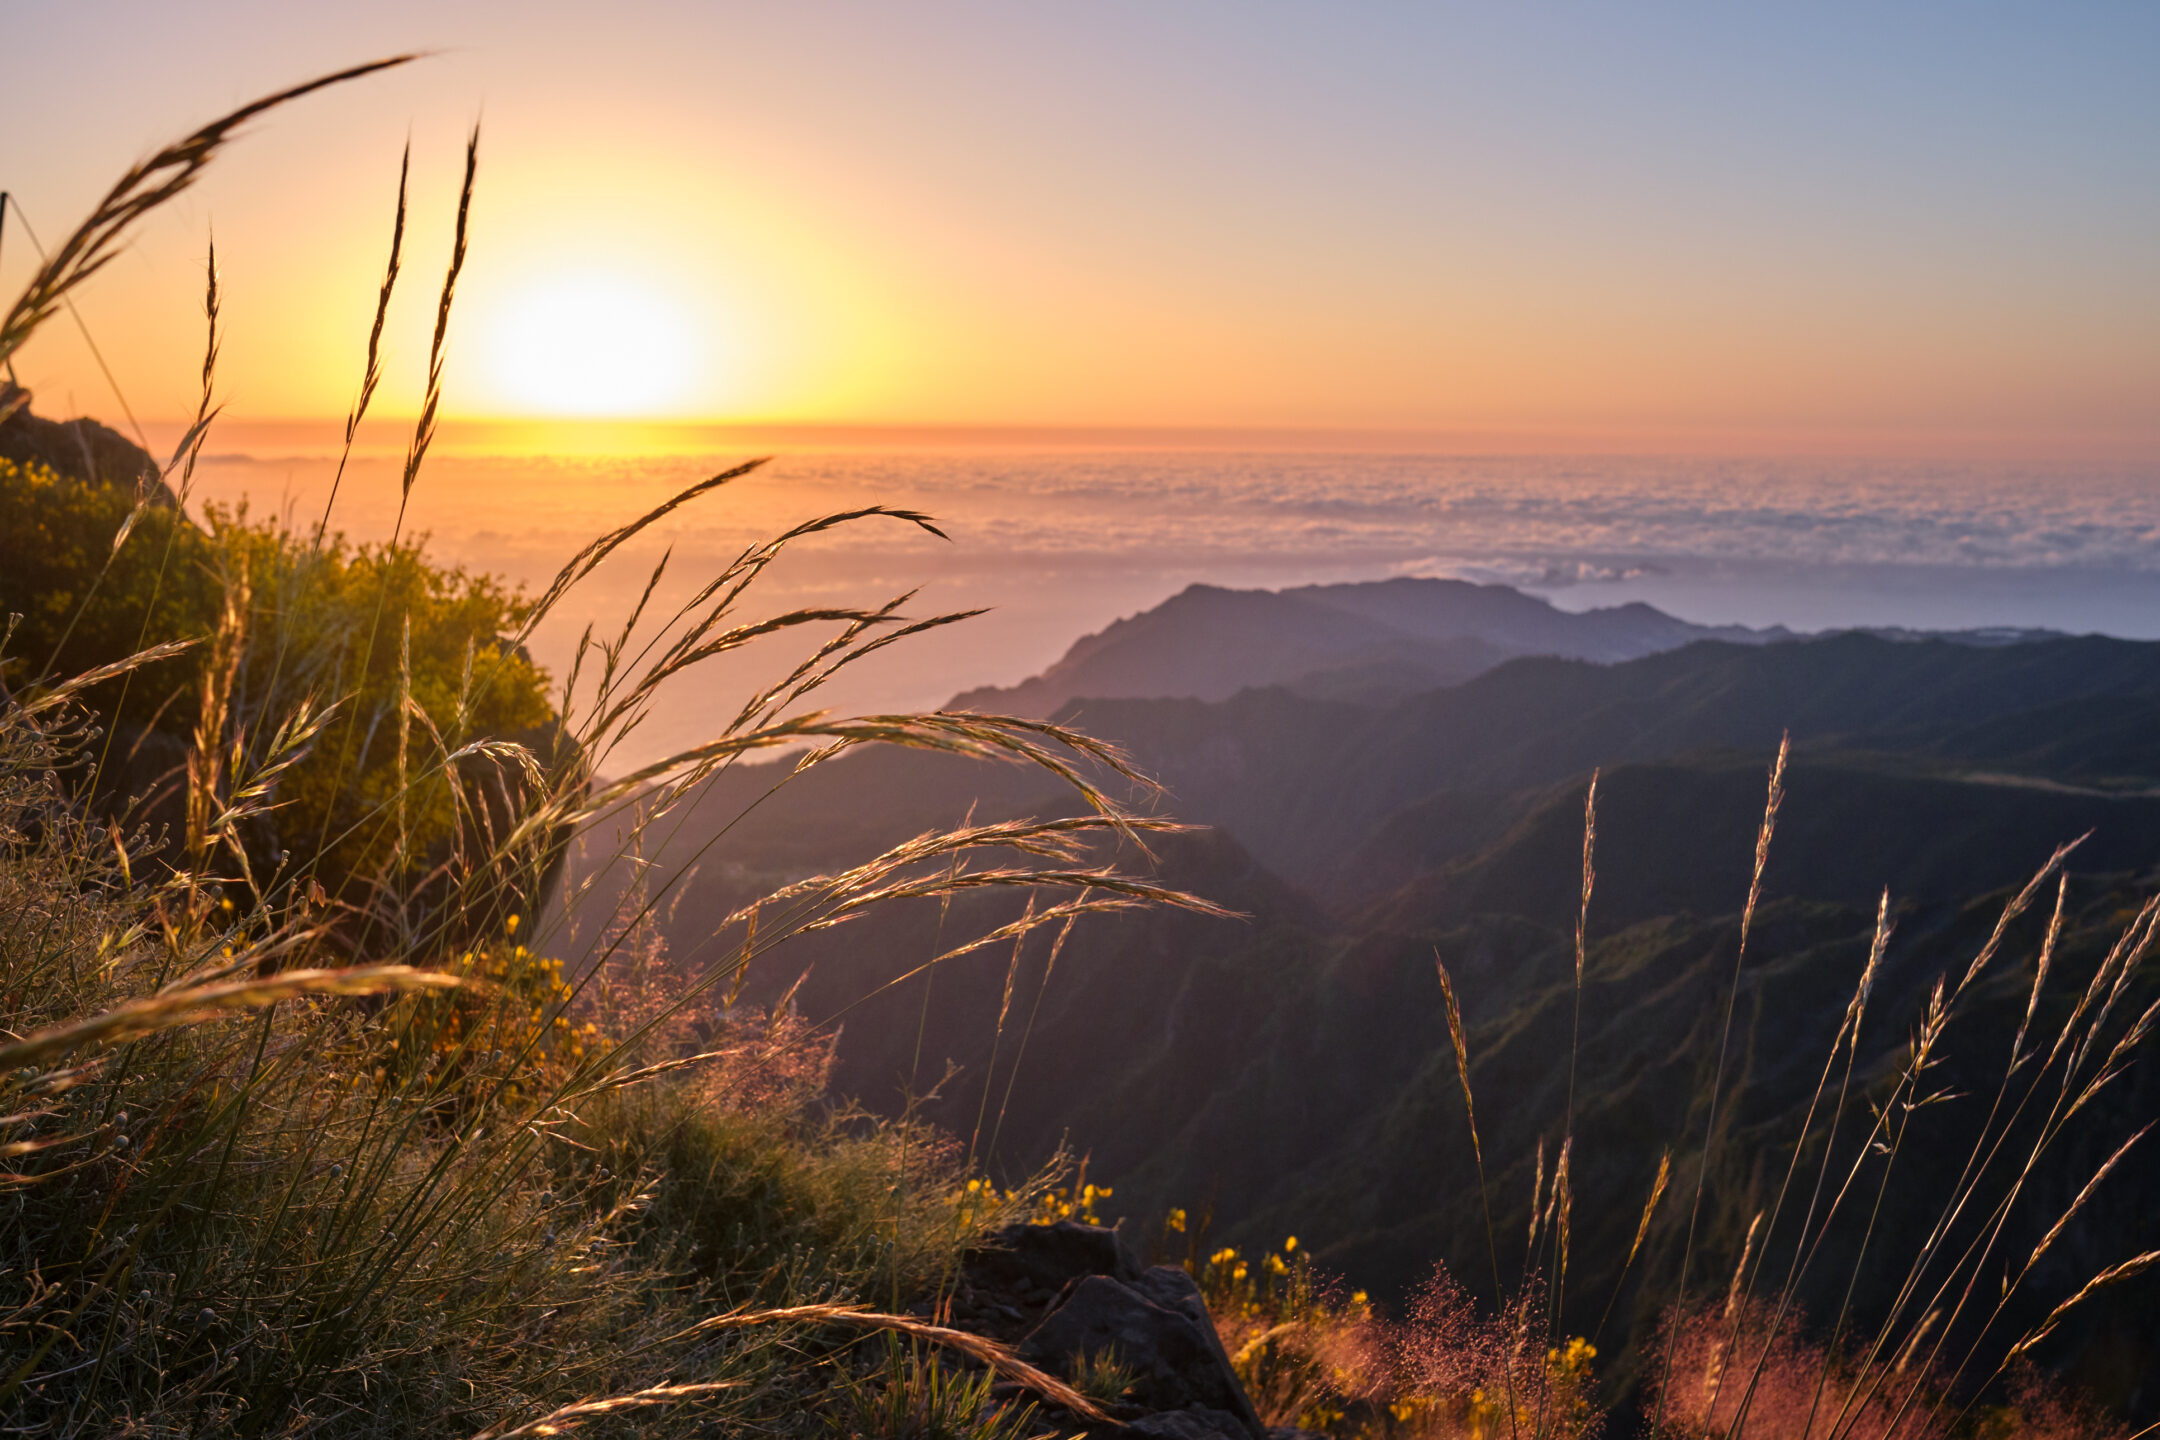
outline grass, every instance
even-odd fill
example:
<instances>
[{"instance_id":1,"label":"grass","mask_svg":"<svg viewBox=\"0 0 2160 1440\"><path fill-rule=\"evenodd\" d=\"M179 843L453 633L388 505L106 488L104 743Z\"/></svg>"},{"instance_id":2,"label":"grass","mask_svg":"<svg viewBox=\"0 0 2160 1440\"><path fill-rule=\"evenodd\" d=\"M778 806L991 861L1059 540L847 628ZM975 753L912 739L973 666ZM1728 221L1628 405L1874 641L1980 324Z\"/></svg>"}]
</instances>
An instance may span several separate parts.
<instances>
[{"instance_id":1,"label":"grass","mask_svg":"<svg viewBox=\"0 0 2160 1440\"><path fill-rule=\"evenodd\" d=\"M762 615L746 611L756 580L786 549L837 527L876 522L937 531L927 516L875 507L809 518L706 578L686 605L586 639L545 706L523 643L614 551L655 521L751 472L755 461L709 478L588 545L530 602L432 568L412 542L347 553L327 511L311 534L190 516L187 477L215 413L217 288L212 257L202 410L165 474L176 505L144 492L110 516L52 474L8 477L64 499L99 540L0 711L0 985L8 1009L0 1200L12 1208L0 1255L0 1421L25 1433L406 1435L543 1434L579 1425L660 1434L722 1425L821 1434L891 1411L924 1433L1033 1434L1028 1405L989 1397L992 1376L1090 1413L1088 1401L998 1347L876 1304L934 1292L968 1242L1037 1202L973 1186L953 1143L912 1123L874 1121L824 1096L830 1046L781 1011L712 1013L768 950L894 899L1013 887L1042 898L989 943L1139 904L1206 906L1094 859L1100 840L1129 844L1162 823L1128 814L1092 777L1131 774L1110 748L1041 722L944 713L835 717L810 703L833 674L892 643L963 616L906 617L905 600ZM608 932L565 954L547 898L568 835L620 831L626 849L740 757L793 748L797 772L877 743L1039 766L1087 801L1084 815L919 836L842 873L799 880L749 906L732 954L685 983L657 983L650 919L668 894L639 894ZM363 66L243 107L133 169L40 269L0 325L5 360L110 260L132 225L185 188L252 116L383 66ZM623 771L614 758L676 677L719 656L802 633L811 648L693 749ZM422 488L480 153L475 135L400 503ZM58 663L77 637L97 631L120 657L71 679ZM156 736L176 761L140 792L120 772ZM905 1363L862 1371L864 1336L904 1341ZM370 338L355 426L380 377L379 334ZM118 751L100 715L141 716ZM461 604L470 618L461 655L444 614ZM403 180L384 305L404 238Z\"/></svg>"},{"instance_id":2,"label":"grass","mask_svg":"<svg viewBox=\"0 0 2160 1440\"><path fill-rule=\"evenodd\" d=\"M1130 1383L1119 1356L1095 1356L1072 1390L996 1345L902 1311L945 1285L969 1241L1004 1220L1093 1214L1108 1189L1042 1178L1004 1193L971 1172L979 1142L998 1136L986 1093L968 1146L910 1120L869 1118L825 1094L832 1045L789 1012L734 1006L743 978L773 949L896 900L1024 890L1019 919L951 942L934 963L1050 929L1142 905L1215 909L1102 860L1165 826L1117 804L1105 786L1140 780L1112 747L1036 720L946 713L838 717L815 707L817 690L852 663L967 615L906 616L909 598L759 614L755 584L790 548L842 527L884 523L940 534L930 516L875 506L813 517L743 551L672 610L652 609L666 561L614 634L586 633L554 689L523 646L621 547L679 508L718 496L759 462L728 468L588 544L532 599L435 568L403 533L404 507L424 483L481 152L470 141L419 416L401 473L399 530L385 547L348 549L333 530L336 488L311 532L187 512L192 467L216 415L219 289L210 259L202 401L156 492L92 494L44 472L3 477L74 546L0 710L0 1205L0 1422L23 1433L516 1436L565 1430L1006 1437L1040 1432L1042 1401L1085 1416ZM1901 1065L1871 1074L1858 1060L1890 934L1888 898L1802 1124L1728 1279L1703 1276L1726 1138L1731 1031L1782 792L1784 752L1772 772L1699 1132L1654 1167L1623 1275L1679 1192L1690 1197L1677 1265L1642 1281L1665 1297L1645 1385L1647 1433L1702 1437L2119 1436L2024 1368L2097 1292L2137 1279L2160 1255L2122 1256L2013 1326L2059 1238L2145 1132L2120 1141L2037 1246L2013 1245L2019 1200L2145 1043L2156 1014L2120 1005L2160 932L2160 901L2133 912L2084 984L2064 986L2062 851L2013 898L1967 964L1938 980ZM1535 1161L1522 1264L1511 1277L1477 1127L1473 1043L1443 963L1449 1046L1471 1132L1494 1304L1482 1309L1443 1270L1394 1318L1320 1275L1293 1239L1264 1256L1214 1249L1176 1213L1162 1238L1198 1278L1233 1362L1267 1418L1346 1434L1587 1437L1611 1423L1595 1370L1603 1327L1571 1335L1567 1320L1618 1298L1569 1296L1579 1135L1573 1059L1559 1127ZM794 775L865 745L896 745L1040 768L1085 802L1077 816L977 824L911 838L846 870L790 881L730 916L721 960L688 973L669 963L654 924L679 881L629 888L613 922L579 945L554 926L567 839L616 833L620 860L741 759L792 751ZM1894 1253L1874 1217L1944 1099L1943 1064L1978 996L1994 986L2054 882L2054 910L2033 954L2030 997L1959 1169L1928 1179L1935 1220ZM4 361L114 257L133 224L185 189L250 118L398 59L331 75L232 112L127 173L0 318ZM618 757L679 677L720 657L796 638L806 648L690 749L625 768ZM401 271L408 171L402 167L391 243L346 448L381 381L381 323ZM1595 876L1595 779L1586 798L1571 1030L1578 1040ZM1899 1277L1888 1312L1862 1315L1851 1295L1864 1266ZM1803 1314L1833 1255L1852 1272L1837 1310ZM1008 981L995 1041L1028 1042ZM144 746L171 763L138 788Z\"/></svg>"}]
</instances>

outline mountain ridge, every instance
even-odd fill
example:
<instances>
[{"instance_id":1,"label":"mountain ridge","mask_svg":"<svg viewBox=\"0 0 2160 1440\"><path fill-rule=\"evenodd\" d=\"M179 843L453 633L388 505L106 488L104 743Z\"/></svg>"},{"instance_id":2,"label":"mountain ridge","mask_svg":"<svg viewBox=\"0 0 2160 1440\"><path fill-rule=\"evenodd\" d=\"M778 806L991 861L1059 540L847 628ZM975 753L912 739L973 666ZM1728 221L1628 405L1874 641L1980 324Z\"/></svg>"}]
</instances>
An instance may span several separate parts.
<instances>
[{"instance_id":1,"label":"mountain ridge","mask_svg":"<svg viewBox=\"0 0 2160 1440\"><path fill-rule=\"evenodd\" d=\"M1571 613L1511 587L1447 579L1400 577L1391 580L1248 590L1195 583L1153 607L1080 638L1046 671L1010 687L980 687L955 696L950 707L1045 717L1075 698L1226 698L1244 689L1276 685L1318 693L1346 690L1352 698L1388 698L1467 680L1511 658L1538 653L1611 663L1705 639L1764 644L1791 637L1783 627L1705 626L1677 619L1641 602Z\"/></svg>"},{"instance_id":2,"label":"mountain ridge","mask_svg":"<svg viewBox=\"0 0 2160 1440\"><path fill-rule=\"evenodd\" d=\"M1897 626L1857 627L1811 634L1781 626L1711 625L1682 620L1641 601L1571 612L1511 586L1429 577L1398 577L1386 580L1307 585L1268 591L1195 583L1151 607L1076 639L1047 669L1011 686L977 686L953 696L947 707L1046 718L1075 700L1168 699L1225 700L1246 689L1279 687L1308 696L1374 705L1466 682L1512 659L1540 656L1610 664L1636 659L1707 640L1755 646L1857 633L1899 643L1945 641L1975 648L2005 647L2071 637L2046 629L2003 627L1934 632Z\"/></svg>"}]
</instances>

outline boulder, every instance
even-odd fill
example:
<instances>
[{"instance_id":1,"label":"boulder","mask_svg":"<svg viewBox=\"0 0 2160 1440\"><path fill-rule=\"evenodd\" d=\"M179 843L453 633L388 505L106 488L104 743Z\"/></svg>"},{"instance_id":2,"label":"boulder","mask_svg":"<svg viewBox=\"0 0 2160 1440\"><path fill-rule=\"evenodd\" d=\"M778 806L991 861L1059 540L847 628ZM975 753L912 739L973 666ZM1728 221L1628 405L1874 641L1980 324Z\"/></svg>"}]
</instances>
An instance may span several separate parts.
<instances>
[{"instance_id":1,"label":"boulder","mask_svg":"<svg viewBox=\"0 0 2160 1440\"><path fill-rule=\"evenodd\" d=\"M1225 1434L1237 1440L1267 1440L1267 1431L1234 1373L1195 1284L1181 1269L1157 1266L1125 1281L1106 1274L1089 1274L1070 1282L1053 1309L1020 1344L1022 1358L1070 1380L1083 1358L1108 1352L1136 1376L1125 1400L1147 1414L1128 1421L1129 1432L1193 1440Z\"/></svg>"},{"instance_id":2,"label":"boulder","mask_svg":"<svg viewBox=\"0 0 2160 1440\"><path fill-rule=\"evenodd\" d=\"M1016 1224L995 1233L967 1255L963 1267L967 1283L978 1293L1016 1296L1028 1291L1055 1297L1073 1281L1088 1276L1107 1276L1124 1281L1138 1280L1143 1270L1117 1229L1062 1220L1048 1225Z\"/></svg>"},{"instance_id":3,"label":"boulder","mask_svg":"<svg viewBox=\"0 0 2160 1440\"><path fill-rule=\"evenodd\" d=\"M1250 1440L1251 1433L1238 1417L1223 1411L1205 1408L1166 1411L1144 1416L1123 1427L1119 1433L1130 1436L1156 1437L1160 1440Z\"/></svg>"}]
</instances>

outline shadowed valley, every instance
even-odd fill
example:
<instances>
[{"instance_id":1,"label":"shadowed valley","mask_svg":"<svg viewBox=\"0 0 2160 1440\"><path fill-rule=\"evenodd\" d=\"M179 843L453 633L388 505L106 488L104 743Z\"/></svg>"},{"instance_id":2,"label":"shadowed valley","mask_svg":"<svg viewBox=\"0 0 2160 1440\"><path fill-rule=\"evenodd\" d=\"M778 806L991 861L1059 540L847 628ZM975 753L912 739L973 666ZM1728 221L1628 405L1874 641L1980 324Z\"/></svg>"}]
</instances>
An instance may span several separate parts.
<instances>
[{"instance_id":1,"label":"shadowed valley","mask_svg":"<svg viewBox=\"0 0 2160 1440\"><path fill-rule=\"evenodd\" d=\"M1885 886L1895 927L1864 1021L1851 1084L1879 1096L1892 1082L1938 975L1957 977L1986 940L2004 899L2072 839L2060 975L2067 986L2089 977L2160 856L2160 646L2092 637L1704 637L1656 612L1565 616L1523 596L1432 581L1436 596L1539 622L1509 643L1576 654L1493 659L1494 630L1424 636L1422 654L1478 654L1467 679L1419 688L1437 669L1391 671L1393 682L1341 686L1342 667L1303 669L1326 644L1287 624L1280 651L1259 643L1275 617L1398 613L1411 582L1281 595L1196 590L1085 641L1042 679L963 702L1039 702L1123 747L1165 787L1159 807L1202 829L1149 840L1159 877L1242 913L1242 920L1148 912L1081 927L1057 949L1042 935L918 967L1020 914L1017 898L903 903L870 920L801 938L762 961L741 996L839 1024L838 1085L876 1109L919 1108L1014 1174L1071 1145L1138 1219L1178 1205L1209 1216L1213 1235L1250 1247L1293 1232L1357 1285L1401 1295L1439 1260L1474 1287L1491 1274L1434 960L1445 959L1460 988L1502 1256L1520 1255L1540 1146L1556 1147L1566 1100L1585 784L1599 767L1597 858L1576 1069L1575 1265L1561 1322L1566 1333L1648 1331L1678 1266L1769 762L1788 731L1793 754L1737 1009L1694 1283L1718 1288L1779 1181L1758 1157L1794 1143L1864 963ZM655 828L647 884L696 864L665 925L677 964L694 971L740 900L938 827L1070 807L1038 774L942 757L882 752L827 761L766 799L781 766L737 767ZM1935 1168L1955 1170L1981 1116L1954 1102L1935 1108L1868 1227L1834 1228L1800 1273L1799 1294L1828 1311L1864 1254L1910 1254L1935 1222ZM2026 1003L2044 915L2025 914L1957 1033L1938 1088L1953 1094L2008 1043ZM2134 1392L2160 1333L2131 1302L2096 1306L2053 1343L2079 1379L2120 1398ZM2149 1249L2160 1171L2134 1158L2081 1214L2051 1260L2066 1276L2107 1237ZM2102 1159L2072 1146L2023 1188L2001 1243L2027 1251ZM1622 1263L1661 1150L1670 1145L1680 1202L1660 1211L1625 1278ZM2151 1105L2141 1069L2092 1102L2096 1131ZM1894 1303L1896 1267L1860 1265L1856 1312L1878 1316ZM1854 1144L1814 1117L1803 1154ZM736 842L727 822L754 806L756 840ZM2143 980L2118 1002L2135 1014L2154 998ZM587 904L617 892L620 876L596 876ZM1093 676L1124 695L1075 694Z\"/></svg>"}]
</instances>

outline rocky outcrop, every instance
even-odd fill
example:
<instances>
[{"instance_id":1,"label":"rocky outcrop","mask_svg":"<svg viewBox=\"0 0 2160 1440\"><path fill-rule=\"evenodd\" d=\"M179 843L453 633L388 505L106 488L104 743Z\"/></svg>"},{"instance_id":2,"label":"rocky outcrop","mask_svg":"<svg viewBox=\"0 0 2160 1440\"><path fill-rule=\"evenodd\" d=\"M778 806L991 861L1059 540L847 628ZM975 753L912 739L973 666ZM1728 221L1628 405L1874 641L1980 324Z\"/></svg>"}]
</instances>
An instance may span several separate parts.
<instances>
[{"instance_id":1,"label":"rocky outcrop","mask_svg":"<svg viewBox=\"0 0 2160 1440\"><path fill-rule=\"evenodd\" d=\"M1237 1378L1196 1284L1181 1268L1143 1266L1116 1229L1064 1221L1048 1225L1015 1225L997 1233L968 1256L951 1304L952 1322L1016 1345L1022 1358L1068 1381L1084 1383L1089 1365L1111 1361L1131 1381L1118 1397L1096 1396L1114 1421L1088 1429L1089 1436L1155 1437L1159 1440L1291 1440L1301 1432L1265 1426Z\"/></svg>"},{"instance_id":2,"label":"rocky outcrop","mask_svg":"<svg viewBox=\"0 0 2160 1440\"><path fill-rule=\"evenodd\" d=\"M1094 1274L1076 1280L1019 1348L1023 1358L1069 1380L1090 1358L1109 1357L1134 1376L1124 1400L1144 1412L1128 1426L1138 1434L1223 1436L1228 1440L1266 1440L1267 1433L1222 1349L1206 1307L1191 1278L1178 1268L1154 1267L1129 1282Z\"/></svg>"},{"instance_id":3,"label":"rocky outcrop","mask_svg":"<svg viewBox=\"0 0 2160 1440\"><path fill-rule=\"evenodd\" d=\"M87 483L118 486L132 491L148 486L154 504L169 505L176 503L153 455L109 427L87 417L58 422L35 415L29 410L30 392L0 380L0 457L22 464L38 464Z\"/></svg>"}]
</instances>

